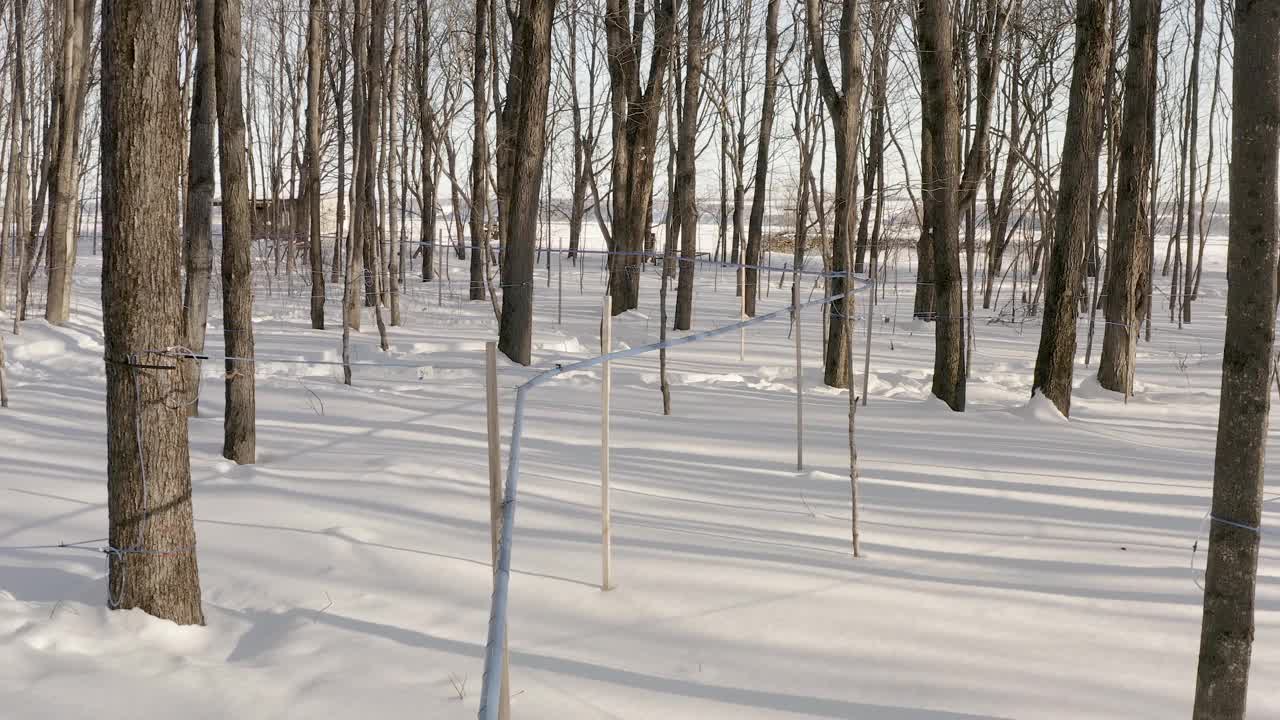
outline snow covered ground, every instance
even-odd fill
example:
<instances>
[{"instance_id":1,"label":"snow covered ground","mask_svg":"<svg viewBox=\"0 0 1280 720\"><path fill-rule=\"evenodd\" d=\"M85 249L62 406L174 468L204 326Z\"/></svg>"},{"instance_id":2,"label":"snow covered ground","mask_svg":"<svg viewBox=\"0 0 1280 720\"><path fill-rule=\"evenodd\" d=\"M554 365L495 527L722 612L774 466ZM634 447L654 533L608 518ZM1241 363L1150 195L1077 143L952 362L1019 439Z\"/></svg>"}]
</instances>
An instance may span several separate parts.
<instances>
[{"instance_id":1,"label":"snow covered ground","mask_svg":"<svg viewBox=\"0 0 1280 720\"><path fill-rule=\"evenodd\" d=\"M1181 331L1158 319L1152 343L1141 345L1137 395L1129 401L1099 389L1083 362L1084 322L1071 420L1028 398L1039 327L988 323L980 309L967 413L955 415L929 396L933 327L912 321L908 266L876 312L869 405L858 412L864 558L850 558L845 395L821 387L819 314L805 316L806 472L795 473L793 352L785 320L750 330L743 363L735 335L671 351L674 416L662 417L655 355L615 363L613 406L614 591L599 591L598 371L586 371L536 390L530 397L514 555L510 639L514 718L855 718L871 720L950 720L964 718L1168 718L1188 715L1194 686L1201 597L1191 553L1210 497L1223 324L1224 246L1211 244L1194 322ZM218 363L206 363L201 416L191 424L194 499L207 627L182 628L133 612L106 612L103 557L69 550L0 550L0 718L469 718L477 711L490 588L482 344L495 336L492 310L410 280L389 356L378 351L371 318L357 339L359 361L389 360L416 367L357 367L354 388L342 387L335 365L258 365L258 465L238 468L220 459L222 396ZM104 536L106 525L104 386L97 258L84 256L77 270L75 319L64 329L29 321L20 337L7 336L12 407L0 416L0 546L42 545ZM564 324L555 324L555 287L538 289L534 369L596 354L602 286L596 257L583 274L565 278ZM309 330L306 296L282 294L280 284L257 297L256 349L261 357L333 361L339 357L339 332ZM1264 541L1250 703L1252 718L1280 718L1280 564ZM701 269L696 330L736 320L731 272ZM631 346L657 339L657 274L644 275L642 308L618 321L614 338ZM534 371L502 363L504 436L514 387ZM761 310L783 308L789 296L775 285ZM216 301L208 351L222 351ZM464 267L453 261L452 291L465 292ZM1264 527L1280 518L1280 502L1268 506Z\"/></svg>"}]
</instances>

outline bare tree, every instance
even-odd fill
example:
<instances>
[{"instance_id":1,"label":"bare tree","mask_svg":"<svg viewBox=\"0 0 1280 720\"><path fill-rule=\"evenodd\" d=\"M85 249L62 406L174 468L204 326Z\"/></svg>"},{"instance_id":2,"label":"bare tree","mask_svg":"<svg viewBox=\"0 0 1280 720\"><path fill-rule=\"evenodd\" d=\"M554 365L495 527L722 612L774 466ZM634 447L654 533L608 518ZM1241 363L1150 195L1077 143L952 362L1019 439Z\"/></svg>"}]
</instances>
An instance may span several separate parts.
<instances>
[{"instance_id":1,"label":"bare tree","mask_svg":"<svg viewBox=\"0 0 1280 720\"><path fill-rule=\"evenodd\" d=\"M182 343L180 245L173 241L179 201L172 183L178 175L181 149L177 38L181 12L179 0L104 1L102 5L101 161L103 177L103 276L102 289L106 384L108 508L110 528L109 593L112 608L134 608L180 624L203 624L191 497L187 415L180 402L179 376L148 352Z\"/></svg>"},{"instance_id":2,"label":"bare tree","mask_svg":"<svg viewBox=\"0 0 1280 720\"><path fill-rule=\"evenodd\" d=\"M1106 324L1097 378L1103 387L1128 395L1132 393L1139 323L1144 315L1147 296L1145 286L1150 283L1148 256L1148 224L1149 182L1154 162L1156 65L1161 8L1161 0L1129 0L1128 58L1124 82L1124 108L1120 133L1116 204L1116 229L1108 249L1106 292L1104 300Z\"/></svg>"},{"instance_id":3,"label":"bare tree","mask_svg":"<svg viewBox=\"0 0 1280 720\"><path fill-rule=\"evenodd\" d=\"M79 146L88 80L94 0L62 0L62 50L57 77L56 111L58 115L49 176L50 196L47 247L47 262L49 281L45 316L50 323L64 324L70 317L70 297L72 270L75 260L76 239L70 219L72 209L77 203Z\"/></svg>"},{"instance_id":4,"label":"bare tree","mask_svg":"<svg viewBox=\"0 0 1280 720\"><path fill-rule=\"evenodd\" d=\"M205 343L212 262L212 206L214 190L214 134L216 81L214 67L214 9L212 0L195 0L196 56L191 110L187 192L183 227L185 254L184 328L186 348L194 354L202 354ZM185 362L180 365L190 394L188 412L194 418L198 413L200 379L198 363Z\"/></svg>"},{"instance_id":5,"label":"bare tree","mask_svg":"<svg viewBox=\"0 0 1280 720\"><path fill-rule=\"evenodd\" d=\"M746 265L760 266L764 216L767 202L770 145L775 116L777 85L778 22L779 0L767 0L765 38L766 43L764 87L762 100L753 193L746 247ZM747 316L755 317L759 280L759 268L747 266L744 277L744 309Z\"/></svg>"},{"instance_id":6,"label":"bare tree","mask_svg":"<svg viewBox=\"0 0 1280 720\"><path fill-rule=\"evenodd\" d=\"M641 77L646 12L643 7L649 0L606 0L605 26L610 79L613 151L612 178L612 250L617 254L610 256L609 284L614 315L620 314L638 306L642 252L649 232L650 206L654 176L655 151L662 96L675 33L674 0L653 0L654 44L651 53L648 80Z\"/></svg>"},{"instance_id":7,"label":"bare tree","mask_svg":"<svg viewBox=\"0 0 1280 720\"><path fill-rule=\"evenodd\" d=\"M841 70L839 88L827 62L822 18L818 0L806 0L806 25L821 96L827 107L835 135L836 187L833 209L835 218L830 270L833 274L830 294L838 297L831 305L832 316L841 320L829 322L823 378L828 386L848 388L851 372L850 343L846 335L849 325L843 319L850 305L843 296L852 289L851 276L844 260L851 254L844 251L856 224L856 205L852 196L856 186L858 142L861 121L860 106L863 82L860 33L858 29L858 3L854 0L842 0L837 37L839 46Z\"/></svg>"},{"instance_id":8,"label":"bare tree","mask_svg":"<svg viewBox=\"0 0 1280 720\"><path fill-rule=\"evenodd\" d=\"M473 108L472 151L470 171L471 185L470 214L471 250L470 265L470 300L482 300L486 298L484 256L489 241L487 223L486 175L489 162L486 135L489 96L486 88L489 76L486 66L488 55L486 44L489 38L489 22L487 17L491 10L491 0L475 0L472 78Z\"/></svg>"},{"instance_id":9,"label":"bare tree","mask_svg":"<svg viewBox=\"0 0 1280 720\"><path fill-rule=\"evenodd\" d=\"M1045 288L1044 316L1032 388L1052 401L1064 415L1069 415L1076 344L1076 328L1085 248L1093 227L1091 222L1102 132L1103 90L1112 37L1109 27L1110 4L1105 0L1078 0L1076 15L1076 41L1070 101L1063 146L1072 150L1063 154L1053 243L1044 276Z\"/></svg>"},{"instance_id":10,"label":"bare tree","mask_svg":"<svg viewBox=\"0 0 1280 720\"><path fill-rule=\"evenodd\" d=\"M537 216L546 143L546 125L551 59L551 25L556 0L520 0L517 13L511 18L512 48L506 103L501 115L504 132L499 135L511 145L506 149L510 167L506 170L509 192L506 199L508 232L501 272L503 286L499 347L512 361L525 365L530 364L532 346L534 253L537 239Z\"/></svg>"},{"instance_id":11,"label":"bare tree","mask_svg":"<svg viewBox=\"0 0 1280 720\"><path fill-rule=\"evenodd\" d=\"M932 393L955 411L964 411L966 388L965 338L958 236L959 165L957 159L959 140L959 112L952 61L953 55L951 4L948 0L920 0L916 19L925 114L921 120L928 138L922 150L922 175L924 179L925 221L931 252L931 277L935 307L935 354Z\"/></svg>"},{"instance_id":12,"label":"bare tree","mask_svg":"<svg viewBox=\"0 0 1280 720\"><path fill-rule=\"evenodd\" d=\"M679 119L674 213L679 222L680 248L674 328L680 330L691 329L693 310L693 290L697 236L696 170L695 165L698 139L697 127L704 59L703 36L703 21L705 13L704 0L690 0L687 13L687 39L685 51L682 106ZM664 288L666 285L666 270L664 265Z\"/></svg>"},{"instance_id":13,"label":"bare tree","mask_svg":"<svg viewBox=\"0 0 1280 720\"><path fill-rule=\"evenodd\" d=\"M255 463L256 445L254 338L252 320L252 270L248 172L245 164L246 148L241 78L241 0L216 0L214 15L216 95L218 121L219 157L222 191L222 252L223 318L225 353L225 410L223 456L240 464Z\"/></svg>"},{"instance_id":14,"label":"bare tree","mask_svg":"<svg viewBox=\"0 0 1280 720\"><path fill-rule=\"evenodd\" d=\"M1232 157L1229 174L1229 223L1227 315L1209 543L1200 649L1193 716L1194 720L1241 720L1245 717L1251 653L1255 627L1254 612L1270 398L1269 386L1274 370L1275 309L1277 302L1277 259L1280 248L1280 179L1276 173L1280 157L1280 4L1238 0L1235 11L1235 51L1233 72Z\"/></svg>"},{"instance_id":15,"label":"bare tree","mask_svg":"<svg viewBox=\"0 0 1280 720\"><path fill-rule=\"evenodd\" d=\"M321 123L320 119L323 23L326 15L323 0L310 0L309 7L306 44L307 66L306 158L304 163L306 174L304 195L309 215L309 252L311 287L311 321L313 329L325 329L325 288L324 263L321 233L321 168L320 145ZM341 241L335 237L335 244Z\"/></svg>"}]
</instances>

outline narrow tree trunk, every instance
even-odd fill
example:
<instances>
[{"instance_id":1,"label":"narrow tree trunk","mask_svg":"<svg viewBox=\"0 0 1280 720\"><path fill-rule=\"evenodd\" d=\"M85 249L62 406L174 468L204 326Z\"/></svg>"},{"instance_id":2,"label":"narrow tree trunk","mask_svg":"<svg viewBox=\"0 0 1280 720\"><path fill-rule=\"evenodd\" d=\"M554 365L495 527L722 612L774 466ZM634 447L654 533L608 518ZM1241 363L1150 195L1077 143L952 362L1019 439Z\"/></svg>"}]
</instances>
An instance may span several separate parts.
<instances>
[{"instance_id":1,"label":"narrow tree trunk","mask_svg":"<svg viewBox=\"0 0 1280 720\"><path fill-rule=\"evenodd\" d=\"M704 0L689 0L687 16L688 32L685 48L683 95L678 134L675 214L680 227L680 258L678 270L674 329L689 330L692 325L697 234L696 166L698 114L704 61L703 38L703 25L705 6ZM664 270L662 299L665 307L665 289L667 285ZM665 245L671 252L674 248L669 240Z\"/></svg>"},{"instance_id":2,"label":"narrow tree trunk","mask_svg":"<svg viewBox=\"0 0 1280 720\"><path fill-rule=\"evenodd\" d=\"M205 343L212 262L212 236L211 219L215 177L214 146L215 92L216 82L214 66L214 0L197 0L195 4L197 49L193 82L188 169L188 182L184 222L185 267L184 322L185 347L195 354L203 354ZM198 415L200 365L193 361L179 363L188 392L188 414L193 417Z\"/></svg>"},{"instance_id":3,"label":"narrow tree trunk","mask_svg":"<svg viewBox=\"0 0 1280 720\"><path fill-rule=\"evenodd\" d=\"M470 270L470 300L485 300L484 263L482 244L487 245L489 241L485 219L487 215L486 182L486 169L488 165L488 148L485 129L488 121L487 60L488 23L487 16L490 11L490 0L475 0L474 46L472 74L473 114L472 132L473 136L470 172L471 187L470 224L471 241Z\"/></svg>"},{"instance_id":4,"label":"narrow tree trunk","mask_svg":"<svg viewBox=\"0 0 1280 720\"><path fill-rule=\"evenodd\" d=\"M836 191L833 206L835 218L830 269L831 273L830 294L838 298L830 304L833 321L828 324L824 369L824 382L831 387L848 387L851 362L845 317L852 305L845 296L853 288L845 263L847 243L851 242L851 230L856 224L852 190L856 185L856 160L860 127L860 105L863 82L861 59L861 36L858 26L858 9L856 0L842 0L839 33L841 71L838 89L826 58L817 0L806 0L806 18L808 42L814 59L820 93L827 107L835 133Z\"/></svg>"},{"instance_id":5,"label":"narrow tree trunk","mask_svg":"<svg viewBox=\"0 0 1280 720\"><path fill-rule=\"evenodd\" d=\"M49 274L45 317L50 323L61 324L69 321L72 272L75 261L76 239L69 219L77 200L79 148L88 72L88 60L92 28L93 0L63 0L63 43L58 84L60 99L58 105L59 118L49 179L51 200L47 236L47 265Z\"/></svg>"},{"instance_id":6,"label":"narrow tree trunk","mask_svg":"<svg viewBox=\"0 0 1280 720\"><path fill-rule=\"evenodd\" d=\"M322 29L324 6L323 0L310 0L307 31L307 79L306 158L304 163L306 170L305 198L309 219L309 252L311 287L311 323L313 329L325 329L325 282L321 227L321 202L320 179L321 172L320 141L320 82L322 70Z\"/></svg>"},{"instance_id":7,"label":"narrow tree trunk","mask_svg":"<svg viewBox=\"0 0 1280 720\"><path fill-rule=\"evenodd\" d=\"M748 265L760 265L764 215L767 199L770 144L775 116L777 78L778 24L779 0L768 0L766 16L766 44L764 88L762 101L752 203L746 249ZM747 294L744 299L745 314L754 318L756 311L759 269L747 267L746 280Z\"/></svg>"},{"instance_id":8,"label":"narrow tree trunk","mask_svg":"<svg viewBox=\"0 0 1280 720\"><path fill-rule=\"evenodd\" d=\"M177 393L178 373L138 365L169 365L172 361L146 352L182 343L180 263L180 245L173 240L179 200L172 184L179 170L181 149L177 43L181 4L176 0L140 0L102 3L102 74L101 131L104 249L102 293L105 347L109 537L109 597L112 608L137 609L180 624L203 624L192 509L187 416L183 407L167 401Z\"/></svg>"},{"instance_id":9,"label":"narrow tree trunk","mask_svg":"<svg viewBox=\"0 0 1280 720\"><path fill-rule=\"evenodd\" d=\"M255 463L256 447L254 339L252 320L252 246L247 169L245 163L245 132L241 77L241 0L217 0L215 4L216 88L223 221L222 264L224 342L225 346L225 411L223 456L239 464Z\"/></svg>"},{"instance_id":10,"label":"narrow tree trunk","mask_svg":"<svg viewBox=\"0 0 1280 720\"><path fill-rule=\"evenodd\" d=\"M361 119L365 121L360 134L360 177L364 180L361 186L363 214L362 242L365 252L366 284L367 297L371 297L376 327L379 334L380 348L385 352L389 347L386 328L378 298L376 276L381 265L376 261L379 235L379 210L377 189L379 178L376 150L380 141L379 133L382 108L388 0L369 0L365 7L369 16L367 56L364 65L365 102Z\"/></svg>"},{"instance_id":11,"label":"narrow tree trunk","mask_svg":"<svg viewBox=\"0 0 1280 720\"><path fill-rule=\"evenodd\" d=\"M1254 614L1270 396L1269 385L1274 369L1275 308L1277 303L1277 257L1280 241L1277 164L1280 160L1280 4L1238 0L1235 12L1235 56L1233 69L1232 160L1229 176L1229 226L1227 315L1213 492L1201 638L1193 719L1198 720L1241 720L1245 718L1250 662L1255 627Z\"/></svg>"}]
</instances>

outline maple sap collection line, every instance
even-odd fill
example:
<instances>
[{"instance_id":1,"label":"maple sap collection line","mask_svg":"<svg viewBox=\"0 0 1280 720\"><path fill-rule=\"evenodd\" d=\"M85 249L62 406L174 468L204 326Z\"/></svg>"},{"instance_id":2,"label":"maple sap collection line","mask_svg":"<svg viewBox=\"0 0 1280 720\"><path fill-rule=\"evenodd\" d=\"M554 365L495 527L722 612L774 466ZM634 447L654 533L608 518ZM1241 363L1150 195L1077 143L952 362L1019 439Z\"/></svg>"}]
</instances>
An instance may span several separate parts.
<instances>
[{"instance_id":1,"label":"maple sap collection line","mask_svg":"<svg viewBox=\"0 0 1280 720\"><path fill-rule=\"evenodd\" d=\"M500 504L501 520L497 543L494 582L486 646L481 701L478 717L482 720L506 720L499 711L505 706L507 654L507 618L514 520L524 421L524 407L529 392L560 375L603 365L602 390L602 468L602 590L611 588L608 468L608 402L611 362L663 349L685 345L743 330L749 326L770 321L786 314L799 319L798 311L811 306L823 306L851 296L869 287L869 283L856 278L857 286L845 293L799 303L799 293L793 290L793 303L782 309L709 330L642 346L612 352L545 370L516 388L505 490ZM609 349L610 299L606 294L603 311L602 349ZM797 427L797 466L802 467L803 427ZM797 422L802 425L802 388L797 384ZM496 487L491 480L491 492L496 495ZM797 347L797 364L801 356ZM799 343L799 332L793 338Z\"/></svg>"}]
</instances>

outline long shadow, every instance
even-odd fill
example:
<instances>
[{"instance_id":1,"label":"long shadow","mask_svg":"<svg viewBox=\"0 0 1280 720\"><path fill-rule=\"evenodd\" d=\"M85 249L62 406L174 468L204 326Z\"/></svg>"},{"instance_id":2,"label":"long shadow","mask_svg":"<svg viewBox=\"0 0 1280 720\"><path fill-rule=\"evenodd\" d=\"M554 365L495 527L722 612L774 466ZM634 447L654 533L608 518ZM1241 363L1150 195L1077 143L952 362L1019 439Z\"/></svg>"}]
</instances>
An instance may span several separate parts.
<instances>
[{"instance_id":1,"label":"long shadow","mask_svg":"<svg viewBox=\"0 0 1280 720\"><path fill-rule=\"evenodd\" d=\"M360 540L344 535L340 536L328 532L283 526L208 519L197 519L197 523L243 528L304 534L340 539L354 545L434 557L476 565L486 568L491 567L491 562L420 549ZM593 589L598 589L598 585L575 579L517 569L512 569L513 574L535 577L580 585Z\"/></svg>"},{"instance_id":2,"label":"long shadow","mask_svg":"<svg viewBox=\"0 0 1280 720\"><path fill-rule=\"evenodd\" d=\"M658 694L724 703L744 707L830 718L875 718L879 720L1006 720L995 716L867 703L703 683L664 677L526 651L513 650L510 657L514 666L585 679ZM398 626L362 620L328 612L297 610L298 615L338 629L384 638L401 644L478 659L483 657L484 649L481 645L444 638Z\"/></svg>"}]
</instances>

